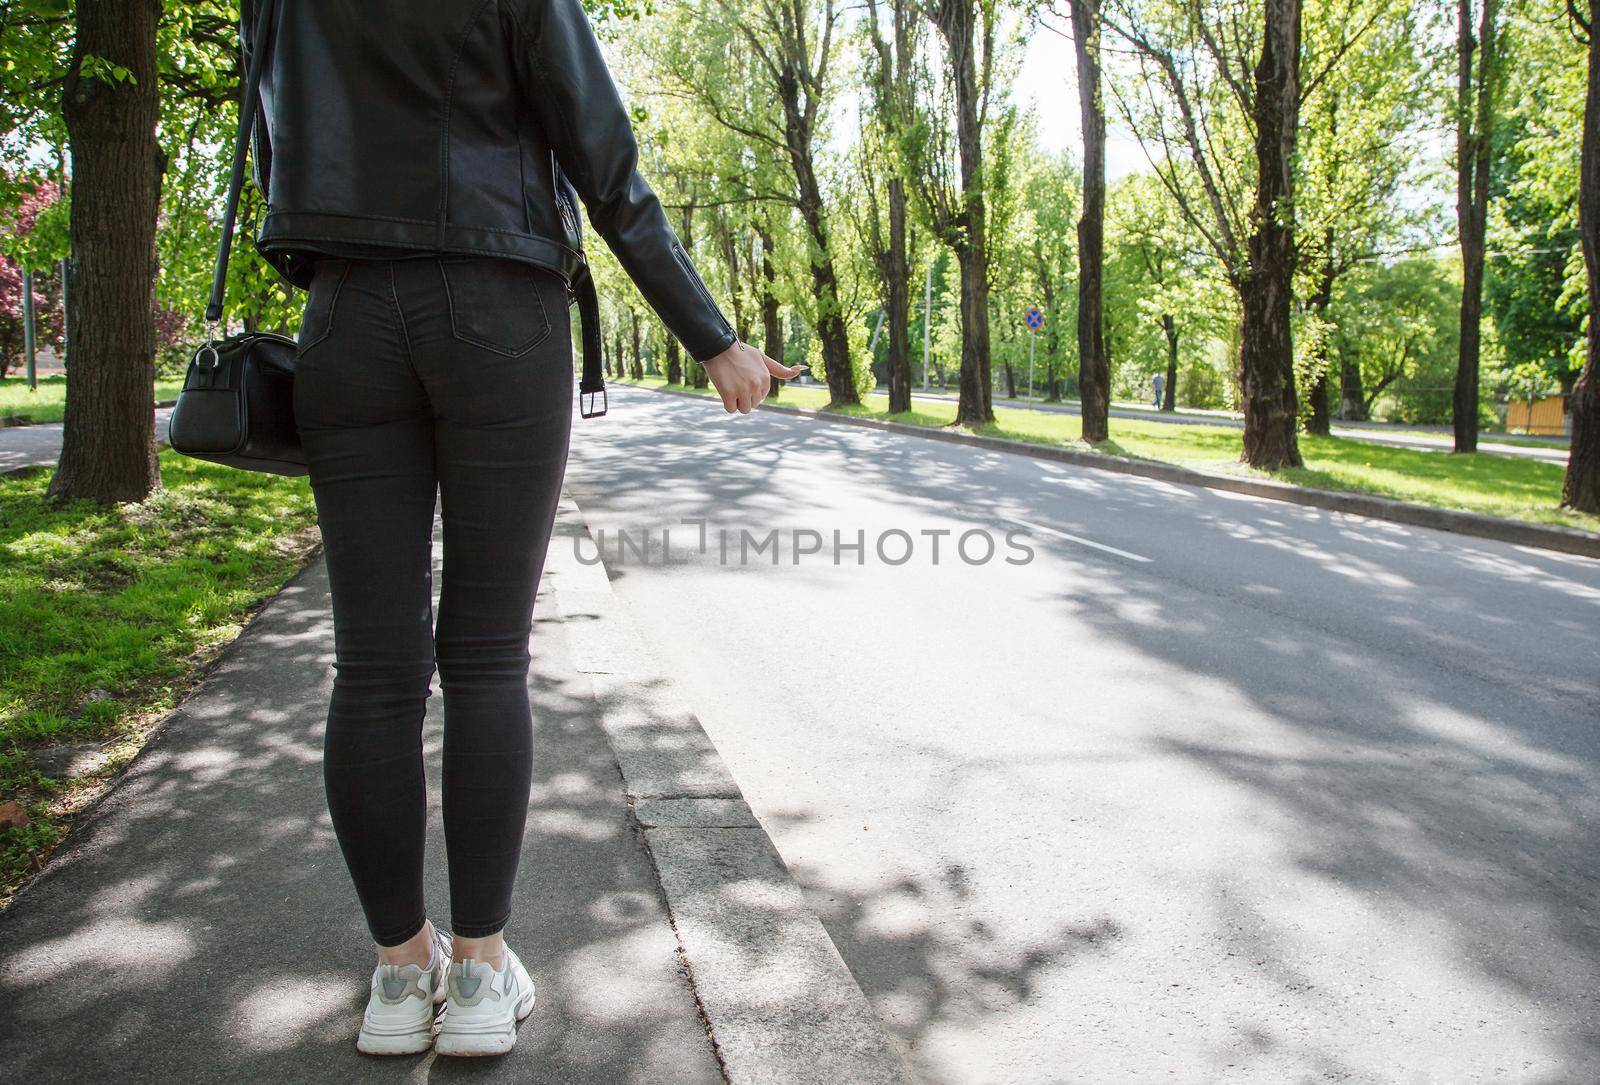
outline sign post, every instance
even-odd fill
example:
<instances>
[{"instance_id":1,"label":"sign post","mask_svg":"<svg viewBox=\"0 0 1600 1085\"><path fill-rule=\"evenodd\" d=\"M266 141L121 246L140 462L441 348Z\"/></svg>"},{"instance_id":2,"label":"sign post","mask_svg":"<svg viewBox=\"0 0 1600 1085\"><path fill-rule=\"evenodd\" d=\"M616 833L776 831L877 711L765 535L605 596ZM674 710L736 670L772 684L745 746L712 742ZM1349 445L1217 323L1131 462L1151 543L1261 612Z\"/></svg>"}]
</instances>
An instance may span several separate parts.
<instances>
[{"instance_id":1,"label":"sign post","mask_svg":"<svg viewBox=\"0 0 1600 1085\"><path fill-rule=\"evenodd\" d=\"M1033 398L1034 390L1034 334L1043 323L1044 317L1042 311L1037 307L1031 307L1026 311L1025 319L1029 332L1029 365L1028 398Z\"/></svg>"}]
</instances>

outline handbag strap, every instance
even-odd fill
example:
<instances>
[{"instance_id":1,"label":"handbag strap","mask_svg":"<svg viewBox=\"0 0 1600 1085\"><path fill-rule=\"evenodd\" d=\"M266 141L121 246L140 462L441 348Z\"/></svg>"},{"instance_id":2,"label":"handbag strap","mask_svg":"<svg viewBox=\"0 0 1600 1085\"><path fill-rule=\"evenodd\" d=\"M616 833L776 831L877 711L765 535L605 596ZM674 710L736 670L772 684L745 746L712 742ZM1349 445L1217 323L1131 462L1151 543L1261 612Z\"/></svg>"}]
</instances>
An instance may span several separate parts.
<instances>
[{"instance_id":1,"label":"handbag strap","mask_svg":"<svg viewBox=\"0 0 1600 1085\"><path fill-rule=\"evenodd\" d=\"M204 319L208 325L216 325L222 319L227 272L238 207L245 175L247 153L259 110L259 89L266 57L269 51L268 37L272 23L274 0L261 0L251 40L256 44L247 70L244 93L239 108L239 125L224 213L222 233L214 273L211 292Z\"/></svg>"}]
</instances>

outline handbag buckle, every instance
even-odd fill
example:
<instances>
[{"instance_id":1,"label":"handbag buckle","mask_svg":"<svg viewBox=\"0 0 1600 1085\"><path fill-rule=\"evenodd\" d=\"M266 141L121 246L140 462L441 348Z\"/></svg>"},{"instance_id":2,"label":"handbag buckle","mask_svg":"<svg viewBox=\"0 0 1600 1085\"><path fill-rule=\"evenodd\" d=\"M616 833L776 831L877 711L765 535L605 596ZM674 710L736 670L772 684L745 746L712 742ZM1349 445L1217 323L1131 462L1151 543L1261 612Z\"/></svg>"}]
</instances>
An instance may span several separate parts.
<instances>
[{"instance_id":1,"label":"handbag buckle","mask_svg":"<svg viewBox=\"0 0 1600 1085\"><path fill-rule=\"evenodd\" d=\"M194 358L196 373L195 387L209 388L213 387L220 367L220 358L215 343L209 339L196 352Z\"/></svg>"},{"instance_id":2,"label":"handbag buckle","mask_svg":"<svg viewBox=\"0 0 1600 1085\"><path fill-rule=\"evenodd\" d=\"M602 387L596 391L580 392L580 416L585 419L606 415L608 408L608 399L605 387ZM598 410L592 409L596 394L600 397L600 406Z\"/></svg>"}]
</instances>

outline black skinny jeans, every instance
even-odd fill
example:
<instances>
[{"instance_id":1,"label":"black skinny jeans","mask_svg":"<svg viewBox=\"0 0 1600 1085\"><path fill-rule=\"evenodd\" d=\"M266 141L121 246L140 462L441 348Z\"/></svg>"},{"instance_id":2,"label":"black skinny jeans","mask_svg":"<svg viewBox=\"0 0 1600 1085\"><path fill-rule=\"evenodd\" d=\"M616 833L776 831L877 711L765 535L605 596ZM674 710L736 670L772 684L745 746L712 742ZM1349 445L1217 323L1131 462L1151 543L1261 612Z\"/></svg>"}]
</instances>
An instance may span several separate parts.
<instances>
[{"instance_id":1,"label":"black skinny jeans","mask_svg":"<svg viewBox=\"0 0 1600 1085\"><path fill-rule=\"evenodd\" d=\"M422 930L426 916L422 878L427 810L421 726L436 667L444 704L442 795L453 933L479 938L503 929L509 915L531 785L532 729L527 687L532 606L551 533L568 451L573 371L565 285L553 272L498 257L425 256L390 260L321 258L306 303L294 389L296 419L303 441L324 542L334 618L335 675L325 734L324 777L332 822L373 938L380 946L398 945ZM437 491L443 522L443 571L436 628L433 623L431 541Z\"/></svg>"}]
</instances>

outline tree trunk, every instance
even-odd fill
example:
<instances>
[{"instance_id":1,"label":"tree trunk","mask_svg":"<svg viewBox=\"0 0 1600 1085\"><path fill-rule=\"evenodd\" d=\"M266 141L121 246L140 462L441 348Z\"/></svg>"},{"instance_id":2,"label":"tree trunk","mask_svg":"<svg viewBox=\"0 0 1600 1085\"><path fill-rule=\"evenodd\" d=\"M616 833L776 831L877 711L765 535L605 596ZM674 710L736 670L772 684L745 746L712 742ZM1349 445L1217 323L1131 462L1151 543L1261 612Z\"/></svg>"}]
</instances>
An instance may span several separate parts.
<instances>
[{"instance_id":1,"label":"tree trunk","mask_svg":"<svg viewBox=\"0 0 1600 1085\"><path fill-rule=\"evenodd\" d=\"M1253 467L1271 470L1302 464L1296 437L1297 410L1290 319L1294 268L1292 174L1298 116L1301 0L1267 0L1262 53L1255 74L1255 139L1258 179L1249 246L1249 264L1240 283L1241 305L1240 383L1244 412L1243 459Z\"/></svg>"},{"instance_id":2,"label":"tree trunk","mask_svg":"<svg viewBox=\"0 0 1600 1085\"><path fill-rule=\"evenodd\" d=\"M988 295L986 249L965 243L957 252L960 281L961 341L962 349L958 378L958 397L957 424L978 425L993 421L992 386L989 358ZM974 216L981 222L981 208L969 208L969 224ZM980 226L968 232L982 235Z\"/></svg>"},{"instance_id":3,"label":"tree trunk","mask_svg":"<svg viewBox=\"0 0 1600 1085\"><path fill-rule=\"evenodd\" d=\"M889 208L889 238L882 252L875 253L888 298L884 318L888 323L887 379L890 414L911 410L911 368L909 331L910 305L909 262L906 233L907 198L899 158L891 159L887 189ZM877 58L875 108L891 140L902 132L904 119L898 102L914 93L907 85L910 66L910 48L905 0L892 0L890 11L894 29L892 50L880 31L876 3L868 0L867 26Z\"/></svg>"},{"instance_id":4,"label":"tree trunk","mask_svg":"<svg viewBox=\"0 0 1600 1085\"><path fill-rule=\"evenodd\" d=\"M1587 90L1580 158L1579 207L1581 242L1587 273L1588 324L1586 361L1571 395L1571 447L1563 494L1563 504L1586 513L1600 514L1600 0L1589 0Z\"/></svg>"},{"instance_id":5,"label":"tree trunk","mask_svg":"<svg viewBox=\"0 0 1600 1085\"><path fill-rule=\"evenodd\" d=\"M733 312L733 326L742 341L746 325L743 310L743 299L739 289L740 273L738 250L733 230L722 212L713 217L713 229L727 270L729 286L728 299Z\"/></svg>"},{"instance_id":6,"label":"tree trunk","mask_svg":"<svg viewBox=\"0 0 1600 1085\"><path fill-rule=\"evenodd\" d=\"M905 226L907 199L902 178L892 177L888 184L889 214L889 246L887 256L888 309L889 337L887 363L889 414L906 412L911 409L911 364L909 332L910 306L909 266Z\"/></svg>"},{"instance_id":7,"label":"tree trunk","mask_svg":"<svg viewBox=\"0 0 1600 1085\"><path fill-rule=\"evenodd\" d=\"M935 24L946 42L956 103L961 211L955 216L956 238L954 246L960 275L961 349L956 423L960 425L978 425L993 422L988 296L988 254L986 234L986 201L974 39L978 12L974 0L946 0L935 8Z\"/></svg>"},{"instance_id":8,"label":"tree trunk","mask_svg":"<svg viewBox=\"0 0 1600 1085\"><path fill-rule=\"evenodd\" d=\"M784 354L783 328L779 300L776 294L777 270L773 258L774 245L770 231L762 224L757 224L756 231L762 246L761 288L760 309L763 339L762 350L768 356L782 364ZM773 379L769 398L776 398L784 382L778 379Z\"/></svg>"},{"instance_id":9,"label":"tree trunk","mask_svg":"<svg viewBox=\"0 0 1600 1085\"><path fill-rule=\"evenodd\" d=\"M632 358L631 371L637 374L640 370L641 342L641 331L640 322L637 312L630 313L632 334Z\"/></svg>"},{"instance_id":10,"label":"tree trunk","mask_svg":"<svg viewBox=\"0 0 1600 1085\"><path fill-rule=\"evenodd\" d=\"M1175 410L1175 392L1177 380L1180 338L1174 317L1170 314L1163 314L1162 323L1168 347L1168 358L1165 384L1161 409L1170 412Z\"/></svg>"},{"instance_id":11,"label":"tree trunk","mask_svg":"<svg viewBox=\"0 0 1600 1085\"><path fill-rule=\"evenodd\" d=\"M1329 372L1331 361L1328 356L1328 344L1326 335L1318 339L1318 373L1309 393L1311 411L1307 426L1308 433L1325 436L1331 433L1331 417L1329 387ZM1324 255L1315 293L1308 301L1308 309L1321 320L1326 314L1337 278L1337 269L1333 249L1334 243L1333 232L1330 227L1324 234Z\"/></svg>"},{"instance_id":12,"label":"tree trunk","mask_svg":"<svg viewBox=\"0 0 1600 1085\"><path fill-rule=\"evenodd\" d=\"M860 402L849 357L848 338L822 197L811 150L811 133L806 113L799 101L796 80L780 81L785 117L786 145L797 182L798 208L808 235L810 254L809 265L817 307L817 329L826 381L830 392L830 406L856 405Z\"/></svg>"},{"instance_id":13,"label":"tree trunk","mask_svg":"<svg viewBox=\"0 0 1600 1085\"><path fill-rule=\"evenodd\" d=\"M1472 0L1458 0L1457 166L1458 222L1463 263L1463 286L1460 309L1458 366L1452 404L1455 452L1477 451L1482 294L1485 259L1485 241L1491 155L1497 0L1483 0L1478 40L1472 36ZM1478 50L1476 81L1474 77L1473 51Z\"/></svg>"},{"instance_id":14,"label":"tree trunk","mask_svg":"<svg viewBox=\"0 0 1600 1085\"><path fill-rule=\"evenodd\" d=\"M1365 393L1358 360L1352 358L1342 357L1340 367L1340 418L1346 420L1366 421L1368 416Z\"/></svg>"},{"instance_id":15,"label":"tree trunk","mask_svg":"<svg viewBox=\"0 0 1600 1085\"><path fill-rule=\"evenodd\" d=\"M796 172L801 176L800 210L811 244L810 271L817 304L818 321L817 334L821 347L826 381L830 394L830 406L857 405L860 401L849 356L848 336L819 186L808 155L803 158L794 155Z\"/></svg>"},{"instance_id":16,"label":"tree trunk","mask_svg":"<svg viewBox=\"0 0 1600 1085\"><path fill-rule=\"evenodd\" d=\"M1307 421L1306 429L1309 434L1328 436L1331 431L1331 410L1328 375L1325 370L1317 376L1308 393L1310 404L1310 414Z\"/></svg>"},{"instance_id":17,"label":"tree trunk","mask_svg":"<svg viewBox=\"0 0 1600 1085\"><path fill-rule=\"evenodd\" d=\"M1105 125L1100 72L1100 0L1072 0L1071 7L1084 146L1083 209L1078 225L1079 301L1077 322L1082 438L1093 444L1109 438L1109 384L1110 362L1104 339L1102 298L1105 194Z\"/></svg>"},{"instance_id":18,"label":"tree trunk","mask_svg":"<svg viewBox=\"0 0 1600 1085\"><path fill-rule=\"evenodd\" d=\"M693 237L694 217L696 206L692 199L684 208L683 231L680 239L686 251L693 251ZM690 358L686 363L691 386L698 389L703 389L710 386L709 378L704 366ZM639 353L637 325L635 331L635 357Z\"/></svg>"},{"instance_id":19,"label":"tree trunk","mask_svg":"<svg viewBox=\"0 0 1600 1085\"><path fill-rule=\"evenodd\" d=\"M155 343L153 296L156 262L154 239L164 161L156 136L159 107L156 31L161 12L160 0L77 0L76 40L61 103L71 142L71 231L73 262L68 293L72 342L72 375L67 385L62 451L47 493L56 500L141 501L161 485L154 438L153 390ZM81 72L87 56L128 69L131 79L107 83Z\"/></svg>"}]
</instances>

